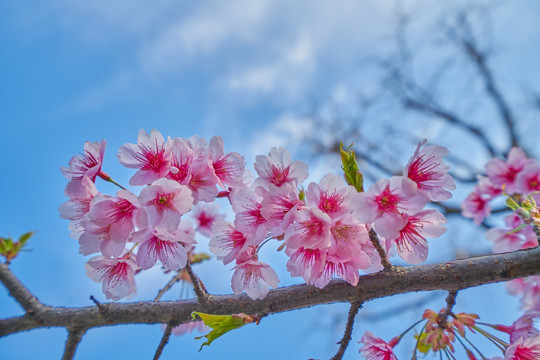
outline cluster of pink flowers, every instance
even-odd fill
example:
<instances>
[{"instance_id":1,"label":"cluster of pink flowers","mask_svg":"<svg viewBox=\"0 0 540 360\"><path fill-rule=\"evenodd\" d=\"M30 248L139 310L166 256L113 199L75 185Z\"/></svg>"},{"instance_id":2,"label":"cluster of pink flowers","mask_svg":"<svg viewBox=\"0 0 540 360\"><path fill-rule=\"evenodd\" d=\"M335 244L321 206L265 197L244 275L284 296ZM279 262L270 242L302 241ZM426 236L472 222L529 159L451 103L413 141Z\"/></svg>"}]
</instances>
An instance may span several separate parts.
<instances>
[{"instance_id":1,"label":"cluster of pink flowers","mask_svg":"<svg viewBox=\"0 0 540 360\"><path fill-rule=\"evenodd\" d=\"M468 360L488 359L467 337L467 330L473 333L478 333L493 342L504 355L504 359L500 357L494 357L490 360L527 360L540 359L540 331L534 326L533 319L540 317L540 312L528 312L517 320L510 326L501 325L481 324L509 335L509 342L504 341L487 330L480 328L477 322L478 316L474 314L461 313L457 314L450 313L443 326L441 315L445 313L443 309L438 313L428 309L424 313L423 318L404 332L387 342L375 336L368 330L358 342L364 344L360 349L361 355L367 360L397 360L394 349L404 335L421 323L427 320L419 334L414 336L417 338L413 359L418 351L425 353L432 352L448 358L456 359L456 354L455 344L460 344Z\"/></svg>"},{"instance_id":2,"label":"cluster of pink flowers","mask_svg":"<svg viewBox=\"0 0 540 360\"><path fill-rule=\"evenodd\" d=\"M512 148L508 154L507 160L499 159L491 159L486 165L486 177L480 175L478 184L462 204L462 215L473 219L476 224L482 223L491 212L490 201L502 195L510 196L518 201L525 200L530 196L536 203L540 203L540 163L533 159L528 158L520 148ZM493 248L495 253L509 252L538 246L538 238L532 226L525 226L522 215L516 210L504 218L505 224L503 228L495 227L486 231L486 238L493 242ZM540 277L536 276L523 279L517 279L508 283L508 289L511 294L522 294L522 305L525 310L540 310Z\"/></svg>"},{"instance_id":3,"label":"cluster of pink flowers","mask_svg":"<svg viewBox=\"0 0 540 360\"><path fill-rule=\"evenodd\" d=\"M111 177L101 171L106 142L86 143L83 154L72 158L68 168L62 168L63 173L70 181L66 188L66 194L70 199L60 206L61 217L71 220L72 235L79 241L81 255L100 254L87 262L87 273L90 278L102 284L104 293L108 299L118 300L135 293L134 273L151 268L159 261L165 269L175 271L186 265L188 254L195 244L195 230L192 223L183 216L192 210L196 215L197 229L207 236L213 218L220 218L214 208L194 207L199 201L212 202L219 194L218 185L226 190L244 187L244 159L239 153L224 153L222 138L213 137L209 143L199 138L182 139L178 138L165 140L158 131L153 130L150 135L141 129L136 144L127 144L121 147L118 153L119 162L129 168L138 169L129 181L130 185L144 186L138 196L125 188L117 192L115 196L100 193L96 188L94 182L97 176L111 182ZM127 248L128 243L134 244Z\"/></svg>"},{"instance_id":4,"label":"cluster of pink flowers","mask_svg":"<svg viewBox=\"0 0 540 360\"><path fill-rule=\"evenodd\" d=\"M253 299L263 299L271 287L278 287L279 278L270 265L259 260L258 250L270 239L281 241L288 259L287 268L291 275L302 277L308 283L322 289L333 278L338 277L354 285L358 284L359 270L370 272L382 269L380 258L370 234L373 229L390 257L396 252L405 261L415 264L425 261L428 251L427 238L434 238L444 234L446 218L437 211L423 209L428 202L450 199L455 184L441 158L448 152L444 147L420 144L404 170L404 175L380 180L365 192L359 193L340 176L328 173L317 183L311 182L304 191L302 184L308 177L308 166L300 161L293 161L285 148L272 148L267 156L257 156L254 168L258 176L252 181L246 171L243 157L237 153L224 153L223 139L214 136L208 143L199 137L166 139L155 129L149 134L141 129L136 144L123 144L117 155L121 164L136 171L129 181L131 186L144 186L137 195L123 188L115 196L99 193L94 183L97 177L114 183L110 176L101 171L106 142L86 143L84 154L73 158L62 173L71 180L65 189L69 200L60 206L61 216L72 221L70 227L83 255L101 254L87 261L87 273L92 279L103 283L103 291L108 299L118 300L135 292L134 274L152 267L159 261L165 269L175 271L185 266L190 252L196 243L195 231L210 237L209 248L225 265L234 262L232 289L235 294L244 292ZM228 197L235 217L233 222L226 221L213 202L219 197ZM188 212L195 220L195 227L184 217Z\"/></svg>"}]
</instances>

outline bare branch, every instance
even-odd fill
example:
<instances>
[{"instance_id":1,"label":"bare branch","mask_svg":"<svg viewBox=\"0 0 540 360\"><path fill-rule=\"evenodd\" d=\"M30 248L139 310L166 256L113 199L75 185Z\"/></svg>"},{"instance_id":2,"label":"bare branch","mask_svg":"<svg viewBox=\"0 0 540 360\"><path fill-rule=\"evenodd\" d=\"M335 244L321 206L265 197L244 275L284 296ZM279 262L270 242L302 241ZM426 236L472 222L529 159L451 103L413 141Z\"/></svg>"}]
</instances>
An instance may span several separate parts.
<instances>
[{"instance_id":1,"label":"bare branch","mask_svg":"<svg viewBox=\"0 0 540 360\"><path fill-rule=\"evenodd\" d=\"M197 297L200 303L204 303L208 299L208 295L204 286L200 280L194 273L191 267L189 260L188 259L185 269L187 272L193 284L194 290Z\"/></svg>"},{"instance_id":2,"label":"bare branch","mask_svg":"<svg viewBox=\"0 0 540 360\"><path fill-rule=\"evenodd\" d=\"M447 318L452 312L453 306L455 305L456 301L457 293L459 293L455 290L451 291L450 290L446 299L446 306L445 311L441 314L439 324L438 324L440 328L446 328L447 324Z\"/></svg>"},{"instance_id":3,"label":"bare branch","mask_svg":"<svg viewBox=\"0 0 540 360\"><path fill-rule=\"evenodd\" d=\"M183 269L181 270L179 270L175 276L165 285L165 287L160 290L157 295L154 301L159 301L164 294L177 282L182 278L183 273Z\"/></svg>"},{"instance_id":4,"label":"bare branch","mask_svg":"<svg viewBox=\"0 0 540 360\"><path fill-rule=\"evenodd\" d=\"M8 290L10 295L16 300L29 315L37 313L46 309L47 307L40 303L36 297L30 293L30 292L17 278L9 269L8 265L0 262L0 280Z\"/></svg>"},{"instance_id":5,"label":"bare branch","mask_svg":"<svg viewBox=\"0 0 540 360\"><path fill-rule=\"evenodd\" d=\"M382 264L385 271L389 271L392 270L392 264L388 261L387 256L385 251L382 247L376 233L372 228L369 232L369 236L370 240L376 249L379 256L381 260L381 264Z\"/></svg>"},{"instance_id":6,"label":"bare branch","mask_svg":"<svg viewBox=\"0 0 540 360\"><path fill-rule=\"evenodd\" d=\"M164 348L168 342L174 326L172 322L171 322L167 324L167 325L161 340L156 351L154 355L153 360L158 360L160 357L162 353Z\"/></svg>"},{"instance_id":7,"label":"bare branch","mask_svg":"<svg viewBox=\"0 0 540 360\"><path fill-rule=\"evenodd\" d=\"M86 329L73 329L69 330L68 337L66 341L65 348L62 360L71 360L74 356L77 348L82 338L86 331Z\"/></svg>"},{"instance_id":8,"label":"bare branch","mask_svg":"<svg viewBox=\"0 0 540 360\"><path fill-rule=\"evenodd\" d=\"M340 346L337 353L330 360L341 360L350 342L352 335L352 330L356 316L362 304L361 302L353 302L351 304L345 329L344 334L340 342L339 341Z\"/></svg>"},{"instance_id":9,"label":"bare branch","mask_svg":"<svg viewBox=\"0 0 540 360\"><path fill-rule=\"evenodd\" d=\"M471 27L466 12L461 12L457 17L457 26L448 30L449 38L455 42L463 51L464 53L477 69L480 76L484 83L488 95L494 104L504 123L510 139L511 147L518 146L519 143L515 129L515 120L510 107L496 83L491 69L488 64L486 55L477 45L473 35L472 31L467 31L465 35L460 29L467 29Z\"/></svg>"},{"instance_id":10,"label":"bare branch","mask_svg":"<svg viewBox=\"0 0 540 360\"><path fill-rule=\"evenodd\" d=\"M231 314L243 312L249 314L272 314L324 304L339 302L367 301L398 294L421 291L444 290L451 291L540 274L540 247L501 254L471 258L429 265L405 267L394 267L392 272L381 272L360 277L357 286L352 286L343 280L332 280L323 290L307 284L297 285L271 290L263 300L252 301L246 294L234 295L219 295L211 296L212 301L201 303L194 299L190 300L169 302L110 303L101 305L107 310L100 312L96 306L79 308L49 308L34 316L27 315L0 320L0 336L43 327L72 327L89 328L122 324L146 323L150 324L175 322L181 324L191 321L191 311L197 311L214 314Z\"/></svg>"}]
</instances>

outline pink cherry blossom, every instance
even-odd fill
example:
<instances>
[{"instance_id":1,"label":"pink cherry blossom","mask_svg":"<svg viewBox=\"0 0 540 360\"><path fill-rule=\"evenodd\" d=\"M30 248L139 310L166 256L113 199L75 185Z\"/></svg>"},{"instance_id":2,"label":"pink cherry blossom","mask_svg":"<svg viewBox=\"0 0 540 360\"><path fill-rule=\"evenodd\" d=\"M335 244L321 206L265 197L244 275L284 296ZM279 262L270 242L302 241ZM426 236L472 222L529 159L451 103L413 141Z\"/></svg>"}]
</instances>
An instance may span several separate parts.
<instances>
[{"instance_id":1,"label":"pink cherry blossom","mask_svg":"<svg viewBox=\"0 0 540 360\"><path fill-rule=\"evenodd\" d=\"M171 149L170 166L169 173L165 176L169 179L174 180L183 185L187 185L191 179L191 168L195 160L196 155L190 146L187 140L179 138L171 139Z\"/></svg>"},{"instance_id":2,"label":"pink cherry blossom","mask_svg":"<svg viewBox=\"0 0 540 360\"><path fill-rule=\"evenodd\" d=\"M159 228L148 228L135 232L132 236L132 241L139 243L137 254L137 264L144 270L151 268L158 260L162 263L164 268L168 270L175 271L185 266L187 261L187 252L184 244L191 244L193 240L182 231L168 232Z\"/></svg>"},{"instance_id":3,"label":"pink cherry blossom","mask_svg":"<svg viewBox=\"0 0 540 360\"><path fill-rule=\"evenodd\" d=\"M401 218L401 213L414 213L422 209L427 203L427 198L421 194L417 192L416 184L411 179L396 176L389 179L381 179L375 184L371 186L367 192L357 193L357 200L355 204L355 217L362 223L367 224L374 223L374 227L378 234L386 238L392 238L399 232L404 224Z\"/></svg>"},{"instance_id":4,"label":"pink cherry blossom","mask_svg":"<svg viewBox=\"0 0 540 360\"><path fill-rule=\"evenodd\" d=\"M483 196L480 192L475 189L474 191L470 193L466 199L462 202L461 207L462 211L461 213L464 217L468 218L472 218L475 224L479 225L483 222L485 218L491 214L491 207L489 204L490 197Z\"/></svg>"},{"instance_id":5,"label":"pink cherry blossom","mask_svg":"<svg viewBox=\"0 0 540 360\"><path fill-rule=\"evenodd\" d=\"M516 179L516 187L517 191L524 195L528 195L534 192L540 191L540 164L537 162L531 162L522 169L522 171L517 174Z\"/></svg>"},{"instance_id":6,"label":"pink cherry blossom","mask_svg":"<svg viewBox=\"0 0 540 360\"><path fill-rule=\"evenodd\" d=\"M212 329L205 325L203 321L190 321L190 322L182 324L177 326L172 329L172 334L176 336L180 336L195 331L201 333L207 332L211 330ZM165 330L166 326L167 325L162 325L162 329Z\"/></svg>"},{"instance_id":7,"label":"pink cherry blossom","mask_svg":"<svg viewBox=\"0 0 540 360\"><path fill-rule=\"evenodd\" d=\"M331 219L328 215L317 208L307 208L295 212L289 219L291 224L287 228L285 234L285 242L288 247L295 249L302 247L306 248L315 249L313 248L324 249L330 247L331 243L331 234L330 230L332 225Z\"/></svg>"},{"instance_id":8,"label":"pink cherry blossom","mask_svg":"<svg viewBox=\"0 0 540 360\"><path fill-rule=\"evenodd\" d=\"M497 330L508 333L510 336L510 342L512 343L516 342L520 337L525 339L539 335L540 333L534 326L533 319L540 317L540 312L536 311L528 311L523 315L516 320L511 326L499 325L492 326Z\"/></svg>"},{"instance_id":9,"label":"pink cherry blossom","mask_svg":"<svg viewBox=\"0 0 540 360\"><path fill-rule=\"evenodd\" d=\"M287 219L303 205L299 198L296 188L289 184L285 184L280 187L269 185L269 191L264 191L261 209L261 214L266 220L266 227L272 236L279 236L283 234L290 222Z\"/></svg>"},{"instance_id":10,"label":"pink cherry blossom","mask_svg":"<svg viewBox=\"0 0 540 360\"><path fill-rule=\"evenodd\" d=\"M526 339L520 338L516 341L510 345L510 347L506 350L504 360L535 360L540 359L540 334Z\"/></svg>"},{"instance_id":11,"label":"pink cherry blossom","mask_svg":"<svg viewBox=\"0 0 540 360\"><path fill-rule=\"evenodd\" d=\"M144 185L149 184L163 177L169 173L171 162L171 146L170 142L165 143L163 136L157 130L152 130L150 136L141 128L137 140L137 144L125 144L119 150L117 156L121 164L129 168L140 169L130 178L129 185Z\"/></svg>"},{"instance_id":12,"label":"pink cherry blossom","mask_svg":"<svg viewBox=\"0 0 540 360\"><path fill-rule=\"evenodd\" d=\"M332 278L337 277L341 278L349 283L353 286L357 285L359 278L358 269L358 265L354 263L353 259L345 261L339 257L329 253L326 258L326 262L325 262L321 276L312 284L321 289L325 287L329 283Z\"/></svg>"},{"instance_id":13,"label":"pink cherry blossom","mask_svg":"<svg viewBox=\"0 0 540 360\"><path fill-rule=\"evenodd\" d=\"M248 246L258 246L264 240L266 233L263 229L253 234L246 234L236 229L234 225L227 221L215 221L212 227L213 236L210 240L209 245L210 251L215 254L218 258L223 260L224 264L228 264L238 257L239 254L247 250Z\"/></svg>"},{"instance_id":14,"label":"pink cherry blossom","mask_svg":"<svg viewBox=\"0 0 540 360\"><path fill-rule=\"evenodd\" d=\"M393 348L399 340L398 338L394 338L388 343L383 340L379 338L374 336L370 331L366 331L359 342L365 344L360 350L361 355L367 360L398 360L393 351Z\"/></svg>"},{"instance_id":15,"label":"pink cherry blossom","mask_svg":"<svg viewBox=\"0 0 540 360\"><path fill-rule=\"evenodd\" d=\"M261 212L263 198L259 190L263 190L260 188L256 188L255 190L245 189L233 189L229 195L229 199L233 210L236 214L234 224L241 231L247 233L256 233L258 229L266 224L266 220Z\"/></svg>"},{"instance_id":16,"label":"pink cherry blossom","mask_svg":"<svg viewBox=\"0 0 540 360\"><path fill-rule=\"evenodd\" d=\"M193 163L191 169L191 177L187 186L192 191L192 195L194 199L194 204L196 204L200 201L210 202L214 201L219 192L217 187L218 179L214 174L211 164L205 160L198 160Z\"/></svg>"},{"instance_id":17,"label":"pink cherry blossom","mask_svg":"<svg viewBox=\"0 0 540 360\"><path fill-rule=\"evenodd\" d=\"M106 141L102 140L101 142L85 142L83 154L72 157L69 163L69 167L62 167L61 170L64 176L69 179L81 179L86 175L93 183L100 172L106 147Z\"/></svg>"},{"instance_id":18,"label":"pink cherry blossom","mask_svg":"<svg viewBox=\"0 0 540 360\"><path fill-rule=\"evenodd\" d=\"M526 310L536 311L540 311L540 276L530 276L530 277L512 280L507 283L507 289L510 294L517 295L522 295L521 302L521 307Z\"/></svg>"},{"instance_id":19,"label":"pink cherry blossom","mask_svg":"<svg viewBox=\"0 0 540 360\"><path fill-rule=\"evenodd\" d=\"M490 159L486 165L486 173L492 183L501 187L505 184L505 191L510 194L517 192L516 181L516 177L523 169L527 165L532 161L526 157L525 153L521 149L514 147L509 151L507 161L500 159Z\"/></svg>"},{"instance_id":20,"label":"pink cherry blossom","mask_svg":"<svg viewBox=\"0 0 540 360\"><path fill-rule=\"evenodd\" d=\"M245 187L244 180L245 163L243 156L235 152L224 154L224 145L223 140L220 136L215 136L210 140L209 147L209 153L215 175L217 176L219 185L226 190L230 187L233 188L241 188Z\"/></svg>"},{"instance_id":21,"label":"pink cherry blossom","mask_svg":"<svg viewBox=\"0 0 540 360\"><path fill-rule=\"evenodd\" d=\"M331 235L330 242L329 253L344 261L353 260L358 264L358 267L363 269L368 268L371 262L368 255L364 251L364 247L367 242L371 244L368 231L365 225L361 224L350 215L332 223L330 231Z\"/></svg>"},{"instance_id":22,"label":"pink cherry blossom","mask_svg":"<svg viewBox=\"0 0 540 360\"><path fill-rule=\"evenodd\" d=\"M319 184L313 183L309 183L306 195L306 202L307 206L319 208L322 211L326 213L333 219L338 219L350 213L351 211L351 205L355 200L355 194L358 192L351 186L347 185L343 178L333 174L327 174L320 180Z\"/></svg>"},{"instance_id":23,"label":"pink cherry blossom","mask_svg":"<svg viewBox=\"0 0 540 360\"><path fill-rule=\"evenodd\" d=\"M214 203L212 204L200 204L192 209L191 214L195 221L196 225L196 230L202 234L211 238L212 234L212 226L215 221L219 221L225 219L226 215L219 213L219 204Z\"/></svg>"},{"instance_id":24,"label":"pink cherry blossom","mask_svg":"<svg viewBox=\"0 0 540 360\"><path fill-rule=\"evenodd\" d=\"M83 230L81 223L82 218L90 211L90 204L92 200L98 193L97 189L91 179L84 175L80 180L76 179L70 181L66 187L65 193L70 199L60 205L59 210L61 218L72 220L70 224L70 228L72 231L71 236L76 239L78 239Z\"/></svg>"},{"instance_id":25,"label":"pink cherry blossom","mask_svg":"<svg viewBox=\"0 0 540 360\"><path fill-rule=\"evenodd\" d=\"M240 294L243 290L252 300L263 299L267 294L270 287L276 288L279 282L279 278L273 269L266 263L258 261L257 255L253 247L248 255L249 259L240 263L235 266L231 282L233 292L236 294Z\"/></svg>"},{"instance_id":26,"label":"pink cherry blossom","mask_svg":"<svg viewBox=\"0 0 540 360\"><path fill-rule=\"evenodd\" d=\"M89 260L86 265L86 273L93 281L102 283L102 290L107 299L111 299L115 301L119 300L125 297L130 297L136 293L136 287L134 279L134 275L138 268L135 262L135 255L131 254L120 258L112 259L106 258L102 256L96 256Z\"/></svg>"},{"instance_id":27,"label":"pink cherry blossom","mask_svg":"<svg viewBox=\"0 0 540 360\"><path fill-rule=\"evenodd\" d=\"M442 225L446 223L446 218L442 214L435 210L424 210L414 214L402 214L403 227L396 236L387 239L397 246L397 252L402 259L411 264L418 264L426 260L428 253L428 244L426 238L437 238L446 232L446 228Z\"/></svg>"},{"instance_id":28,"label":"pink cherry blossom","mask_svg":"<svg viewBox=\"0 0 540 360\"><path fill-rule=\"evenodd\" d=\"M409 178L417 184L418 190L424 194L430 201L441 201L450 199L453 195L447 190L456 190L456 185L453 179L448 173L449 166L443 163L442 157L450 152L443 146L428 146L421 149L421 146L428 142L425 140L420 142L414 154L408 163L404 171L404 176Z\"/></svg>"},{"instance_id":29,"label":"pink cherry blossom","mask_svg":"<svg viewBox=\"0 0 540 360\"><path fill-rule=\"evenodd\" d=\"M316 280L321 277L326 263L326 257L327 251L318 249L308 249L301 247L297 249L286 248L286 251L290 258L287 264L287 269L293 277L300 276L309 284L314 284Z\"/></svg>"},{"instance_id":30,"label":"pink cherry blossom","mask_svg":"<svg viewBox=\"0 0 540 360\"><path fill-rule=\"evenodd\" d=\"M121 190L117 192L117 197L114 197L100 194L93 198L90 211L87 216L87 220L101 227L109 227L110 237L111 241L121 242L125 243L129 236L136 226L143 227L147 226L146 212L142 209L136 196L127 190Z\"/></svg>"},{"instance_id":31,"label":"pink cherry blossom","mask_svg":"<svg viewBox=\"0 0 540 360\"><path fill-rule=\"evenodd\" d=\"M259 177L256 181L256 185L266 185L271 184L275 186L280 187L285 184L289 184L293 186L300 185L308 176L308 167L303 161L292 161L290 153L282 147L277 148L273 147L267 156L260 155L256 156L256 161L254 167Z\"/></svg>"},{"instance_id":32,"label":"pink cherry blossom","mask_svg":"<svg viewBox=\"0 0 540 360\"><path fill-rule=\"evenodd\" d=\"M149 226L163 226L171 232L177 229L182 215L186 213L191 209L193 202L191 191L187 186L179 184L175 181L163 178L153 182L150 186L143 188L139 196L139 200L141 204L145 209L148 215Z\"/></svg>"}]
</instances>

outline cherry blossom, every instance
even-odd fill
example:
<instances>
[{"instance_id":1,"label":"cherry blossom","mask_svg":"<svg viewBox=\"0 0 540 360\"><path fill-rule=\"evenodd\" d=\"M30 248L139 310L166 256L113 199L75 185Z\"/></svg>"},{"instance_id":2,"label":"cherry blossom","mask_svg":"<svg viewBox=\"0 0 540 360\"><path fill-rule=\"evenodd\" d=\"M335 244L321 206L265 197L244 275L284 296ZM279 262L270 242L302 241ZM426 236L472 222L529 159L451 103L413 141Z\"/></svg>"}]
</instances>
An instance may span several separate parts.
<instances>
[{"instance_id":1,"label":"cherry blossom","mask_svg":"<svg viewBox=\"0 0 540 360\"><path fill-rule=\"evenodd\" d=\"M219 213L219 204L216 203L212 204L200 204L192 209L191 214L192 218L195 220L196 226L196 230L202 234L211 238L212 234L212 226L215 221L219 221L225 219L226 215Z\"/></svg>"},{"instance_id":2,"label":"cherry blossom","mask_svg":"<svg viewBox=\"0 0 540 360\"><path fill-rule=\"evenodd\" d=\"M540 334L526 339L520 338L511 344L511 346L506 350L504 360L533 360L540 359Z\"/></svg>"},{"instance_id":3,"label":"cherry blossom","mask_svg":"<svg viewBox=\"0 0 540 360\"><path fill-rule=\"evenodd\" d=\"M313 284L322 276L326 261L326 257L327 251L318 249L308 249L301 247L295 250L291 250L291 248L287 248L287 253L289 256L289 260L287 263L287 270L290 272L291 276L297 276L301 277L309 284Z\"/></svg>"},{"instance_id":4,"label":"cherry blossom","mask_svg":"<svg viewBox=\"0 0 540 360\"><path fill-rule=\"evenodd\" d=\"M266 220L261 212L263 196L259 193L263 190L260 188L256 188L255 190L247 189L233 189L229 195L229 199L231 203L231 206L235 214L234 224L239 230L248 233L256 233L259 228L265 226Z\"/></svg>"},{"instance_id":5,"label":"cherry blossom","mask_svg":"<svg viewBox=\"0 0 540 360\"><path fill-rule=\"evenodd\" d=\"M133 241L139 243L137 255L137 264L144 270L151 268L155 264L157 260L161 261L165 269L175 271L185 266L187 261L187 252L184 244L192 244L193 240L182 231L168 232L162 229L153 227L155 228L148 228L135 232L132 236Z\"/></svg>"},{"instance_id":6,"label":"cherry blossom","mask_svg":"<svg viewBox=\"0 0 540 360\"><path fill-rule=\"evenodd\" d=\"M375 336L370 332L366 331L359 342L365 344L359 351L363 357L367 360L398 360L393 351L393 348L399 340L399 338L394 338L388 343L381 339Z\"/></svg>"},{"instance_id":7,"label":"cherry blossom","mask_svg":"<svg viewBox=\"0 0 540 360\"><path fill-rule=\"evenodd\" d=\"M534 192L540 191L540 164L537 162L531 162L523 168L521 172L520 171L516 177L516 185L517 191L524 195L528 195Z\"/></svg>"},{"instance_id":8,"label":"cherry blossom","mask_svg":"<svg viewBox=\"0 0 540 360\"><path fill-rule=\"evenodd\" d=\"M152 130L150 136L141 128L137 140L137 144L125 144L119 150L117 156L121 164L129 168L139 169L129 180L130 185L144 185L149 184L163 177L169 173L171 164L171 142L165 143L163 136L156 130Z\"/></svg>"},{"instance_id":9,"label":"cherry blossom","mask_svg":"<svg viewBox=\"0 0 540 360\"><path fill-rule=\"evenodd\" d=\"M328 215L317 208L309 208L297 211L291 216L290 220L291 224L287 228L285 235L285 241L288 247L294 248L298 248L302 247L307 248L317 248L322 249L330 247L331 243L330 237L331 237L330 229L332 224L331 219Z\"/></svg>"},{"instance_id":10,"label":"cherry blossom","mask_svg":"<svg viewBox=\"0 0 540 360\"><path fill-rule=\"evenodd\" d=\"M102 290L107 299L111 299L115 301L119 300L125 297L130 297L136 293L136 287L134 279L134 275L138 268L135 262L135 255L128 254L120 258L112 259L101 256L94 257L87 262L86 266L87 274L93 281L102 283Z\"/></svg>"},{"instance_id":11,"label":"cherry blossom","mask_svg":"<svg viewBox=\"0 0 540 360\"><path fill-rule=\"evenodd\" d=\"M333 219L338 219L346 215L351 212L351 206L355 199L356 190L353 187L346 184L342 177L332 174L327 174L320 180L319 184L313 183L309 183L306 195L306 204L311 207L318 208L329 215Z\"/></svg>"},{"instance_id":12,"label":"cherry blossom","mask_svg":"<svg viewBox=\"0 0 540 360\"><path fill-rule=\"evenodd\" d=\"M254 167L259 177L256 181L256 185L266 185L271 184L277 187L280 187L285 184L289 184L293 186L300 185L308 176L308 167L303 161L292 161L290 153L282 147L277 148L273 147L267 156L260 155L256 156L256 161Z\"/></svg>"},{"instance_id":13,"label":"cherry blossom","mask_svg":"<svg viewBox=\"0 0 540 360\"><path fill-rule=\"evenodd\" d=\"M244 180L244 176L245 164L243 156L236 152L224 154L224 147L223 138L215 136L210 140L209 147L209 153L215 175L217 176L219 185L226 190L230 187L235 188L241 188L245 187Z\"/></svg>"},{"instance_id":14,"label":"cherry blossom","mask_svg":"<svg viewBox=\"0 0 540 360\"><path fill-rule=\"evenodd\" d=\"M259 261L253 246L245 256L249 259L237 263L235 267L231 282L233 292L236 294L240 294L243 290L252 300L262 299L266 296L269 290L269 287L277 288L279 282L279 278L273 269L268 264Z\"/></svg>"},{"instance_id":15,"label":"cherry blossom","mask_svg":"<svg viewBox=\"0 0 540 360\"><path fill-rule=\"evenodd\" d=\"M69 163L69 167L62 167L61 170L64 176L69 179L77 179L79 180L86 176L94 183L96 177L100 174L106 146L106 141L102 140L101 142L85 142L83 155L79 155L73 156Z\"/></svg>"},{"instance_id":16,"label":"cherry blossom","mask_svg":"<svg viewBox=\"0 0 540 360\"><path fill-rule=\"evenodd\" d=\"M210 240L209 245L210 251L215 254L218 258L223 260L224 264L227 264L233 261L241 253L247 250L249 246L258 246L264 239L266 235L266 231L259 231L253 234L246 234L236 229L233 223L226 221L215 221L212 227L213 236Z\"/></svg>"},{"instance_id":17,"label":"cherry blossom","mask_svg":"<svg viewBox=\"0 0 540 360\"><path fill-rule=\"evenodd\" d=\"M272 236L279 236L283 234L290 223L291 222L287 219L298 210L303 204L300 200L296 188L289 184L283 184L280 188L273 185L269 185L269 191L262 190L264 193L261 208L261 214L266 220L266 227Z\"/></svg>"},{"instance_id":18,"label":"cherry blossom","mask_svg":"<svg viewBox=\"0 0 540 360\"><path fill-rule=\"evenodd\" d=\"M387 239L397 246L397 252L402 259L412 264L418 264L426 260L428 253L428 244L426 238L437 238L446 232L446 228L442 225L446 223L446 219L442 214L435 210L424 210L414 214L402 214L401 218L404 224L402 228L396 236Z\"/></svg>"},{"instance_id":19,"label":"cherry blossom","mask_svg":"<svg viewBox=\"0 0 540 360\"><path fill-rule=\"evenodd\" d=\"M530 164L533 160L528 159L522 149L514 147L509 151L507 161L500 159L490 159L486 165L486 173L492 183L501 187L504 185L507 193L512 194L517 191L516 180L516 176L523 170L526 165Z\"/></svg>"},{"instance_id":20,"label":"cherry blossom","mask_svg":"<svg viewBox=\"0 0 540 360\"><path fill-rule=\"evenodd\" d=\"M90 211L90 204L92 199L99 193L91 179L84 175L80 180L75 179L69 182L65 189L65 193L70 199L60 205L59 210L61 218L72 220L70 224L70 228L72 231L71 236L76 239L78 239L83 230L81 223L82 218Z\"/></svg>"},{"instance_id":21,"label":"cherry blossom","mask_svg":"<svg viewBox=\"0 0 540 360\"><path fill-rule=\"evenodd\" d=\"M492 326L497 330L508 333L510 336L510 342L513 343L522 338L526 339L532 337L539 335L540 333L534 326L533 319L540 317L540 312L536 311L528 311L523 315L516 320L511 326L499 325Z\"/></svg>"},{"instance_id":22,"label":"cherry blossom","mask_svg":"<svg viewBox=\"0 0 540 360\"><path fill-rule=\"evenodd\" d=\"M424 194L430 201L441 201L450 199L453 195L447 190L456 190L456 185L453 179L448 173L449 166L443 163L442 157L450 152L445 147L432 145L420 149L428 141L425 140L420 142L414 154L405 168L404 172L404 176L412 180L417 184L418 190Z\"/></svg>"},{"instance_id":23,"label":"cherry blossom","mask_svg":"<svg viewBox=\"0 0 540 360\"><path fill-rule=\"evenodd\" d=\"M179 184L175 181L163 178L154 182L149 186L142 189L139 198L140 203L145 209L148 215L149 226L164 226L171 232L177 229L182 215L186 213L191 209L193 202L193 198L191 192L187 186Z\"/></svg>"},{"instance_id":24,"label":"cherry blossom","mask_svg":"<svg viewBox=\"0 0 540 360\"><path fill-rule=\"evenodd\" d=\"M374 223L375 230L382 236L386 238L391 238L395 236L404 225L400 215L403 213L416 212L422 209L427 203L427 198L417 192L416 184L411 179L396 176L389 179L382 179L372 186L365 192L357 194L357 200L355 204L355 217L362 223L368 224Z\"/></svg>"}]
</instances>

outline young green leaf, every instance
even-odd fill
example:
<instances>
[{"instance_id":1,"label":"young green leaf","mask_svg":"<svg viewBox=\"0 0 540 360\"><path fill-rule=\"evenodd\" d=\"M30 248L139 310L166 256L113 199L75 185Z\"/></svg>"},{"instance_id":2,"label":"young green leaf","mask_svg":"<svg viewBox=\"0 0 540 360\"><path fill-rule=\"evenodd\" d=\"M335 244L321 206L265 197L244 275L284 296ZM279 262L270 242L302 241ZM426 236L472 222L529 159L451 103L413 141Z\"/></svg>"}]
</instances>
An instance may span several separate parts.
<instances>
[{"instance_id":1,"label":"young green leaf","mask_svg":"<svg viewBox=\"0 0 540 360\"><path fill-rule=\"evenodd\" d=\"M199 351L206 345L210 345L215 339L232 330L239 328L248 323L254 322L258 320L256 317L244 314L244 313L229 315L216 315L197 312L192 312L193 319L196 319L196 315L198 315L206 325L213 329L211 332L206 335L197 337L194 339L199 339L206 337L207 341L201 345Z\"/></svg>"}]
</instances>

